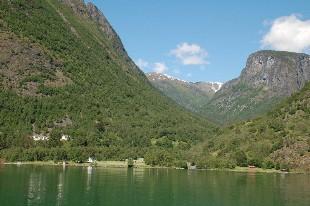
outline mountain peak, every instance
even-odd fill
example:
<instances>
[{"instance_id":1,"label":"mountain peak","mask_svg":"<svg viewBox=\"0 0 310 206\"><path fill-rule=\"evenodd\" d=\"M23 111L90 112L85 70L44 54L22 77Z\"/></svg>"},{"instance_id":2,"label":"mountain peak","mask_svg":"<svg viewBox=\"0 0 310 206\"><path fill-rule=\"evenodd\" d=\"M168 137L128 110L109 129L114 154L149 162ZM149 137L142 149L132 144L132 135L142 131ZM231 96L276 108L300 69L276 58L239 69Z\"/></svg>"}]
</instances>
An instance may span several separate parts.
<instances>
[{"instance_id":1,"label":"mountain peak","mask_svg":"<svg viewBox=\"0 0 310 206\"><path fill-rule=\"evenodd\" d=\"M146 74L149 80L156 81L161 81L165 80L170 81L177 81L185 83L189 83L188 81L179 79L179 78L174 77L167 74L164 74L155 72L151 72Z\"/></svg>"},{"instance_id":2,"label":"mountain peak","mask_svg":"<svg viewBox=\"0 0 310 206\"><path fill-rule=\"evenodd\" d=\"M191 82L174 77L167 74L164 74L155 72L151 72L146 74L149 80L152 81L173 81L189 85L190 86L194 86L201 89L202 90L211 90L215 92L219 91L221 88L223 84L224 83L218 82L202 82L204 81L196 82Z\"/></svg>"},{"instance_id":3,"label":"mountain peak","mask_svg":"<svg viewBox=\"0 0 310 206\"><path fill-rule=\"evenodd\" d=\"M265 87L269 90L276 93L287 96L301 89L310 78L310 56L306 54L290 52L280 51L263 50L254 53L249 56L245 69L241 72L240 81L254 87Z\"/></svg>"}]
</instances>

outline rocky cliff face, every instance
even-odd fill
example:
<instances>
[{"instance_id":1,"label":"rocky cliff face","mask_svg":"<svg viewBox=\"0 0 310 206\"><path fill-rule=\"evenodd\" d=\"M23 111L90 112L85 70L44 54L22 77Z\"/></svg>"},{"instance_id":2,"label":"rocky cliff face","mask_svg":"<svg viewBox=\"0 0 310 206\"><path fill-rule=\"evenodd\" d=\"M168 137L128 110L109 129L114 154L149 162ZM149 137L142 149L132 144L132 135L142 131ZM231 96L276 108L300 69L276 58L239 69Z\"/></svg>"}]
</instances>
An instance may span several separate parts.
<instances>
[{"instance_id":1,"label":"rocky cliff face","mask_svg":"<svg viewBox=\"0 0 310 206\"><path fill-rule=\"evenodd\" d=\"M250 55L250 56L247 62L246 67L242 72L239 81L243 82L253 87L265 87L269 90L278 95L282 95L287 96L301 89L310 78L310 56L305 54L301 54L285 52L264 51L260 51Z\"/></svg>"},{"instance_id":2,"label":"rocky cliff face","mask_svg":"<svg viewBox=\"0 0 310 206\"><path fill-rule=\"evenodd\" d=\"M74 11L76 13L80 15L86 15L87 13L86 8L85 10L85 5L84 0L58 0L61 2L71 7Z\"/></svg>"},{"instance_id":3,"label":"rocky cliff face","mask_svg":"<svg viewBox=\"0 0 310 206\"><path fill-rule=\"evenodd\" d=\"M250 55L247 61L246 66L243 70L239 78L230 81L226 83L205 107L207 112L205 114L211 116L218 120L224 120L224 122L228 122L250 118L267 111L282 98L287 97L303 88L305 84L310 78L310 56L305 54L301 54L289 52L271 51L259 51Z\"/></svg>"}]
</instances>

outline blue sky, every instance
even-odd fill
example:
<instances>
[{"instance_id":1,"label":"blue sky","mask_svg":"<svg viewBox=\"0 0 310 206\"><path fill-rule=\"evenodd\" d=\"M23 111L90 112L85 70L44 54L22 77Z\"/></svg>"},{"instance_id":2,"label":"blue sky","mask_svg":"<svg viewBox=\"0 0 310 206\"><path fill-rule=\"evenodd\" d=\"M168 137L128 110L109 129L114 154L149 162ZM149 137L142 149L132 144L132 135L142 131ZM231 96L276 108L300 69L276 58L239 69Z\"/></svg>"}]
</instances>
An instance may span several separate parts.
<instances>
[{"instance_id":1,"label":"blue sky","mask_svg":"<svg viewBox=\"0 0 310 206\"><path fill-rule=\"evenodd\" d=\"M264 48L268 49L285 50L300 52L308 52L310 47L310 0L261 0L257 1L241 0L228 1L218 0L181 0L92 0L101 9L121 38L129 55L140 65L144 72L157 71L190 81L217 81L224 82L238 76L245 65L247 56L251 53Z\"/></svg>"}]
</instances>

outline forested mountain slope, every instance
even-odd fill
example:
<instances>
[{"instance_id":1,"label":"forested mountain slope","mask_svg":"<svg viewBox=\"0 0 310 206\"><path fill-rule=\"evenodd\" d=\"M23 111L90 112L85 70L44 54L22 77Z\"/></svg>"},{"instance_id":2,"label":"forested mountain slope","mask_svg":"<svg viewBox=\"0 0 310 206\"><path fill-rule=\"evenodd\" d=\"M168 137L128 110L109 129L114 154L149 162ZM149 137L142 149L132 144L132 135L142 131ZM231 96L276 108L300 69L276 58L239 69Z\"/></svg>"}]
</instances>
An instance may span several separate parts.
<instances>
[{"instance_id":1,"label":"forested mountain slope","mask_svg":"<svg viewBox=\"0 0 310 206\"><path fill-rule=\"evenodd\" d=\"M81 0L16 0L16 1L0 1L0 149L17 148L6 153L6 158L14 160L19 159L29 160L56 159L74 159L92 155L99 159L125 158L129 156L144 155L146 151L167 148L174 153L180 149L188 148L193 144L213 135L215 128L212 124L191 114L175 104L152 87L145 76L136 66L128 56L122 44L120 39L102 13L91 3L86 4ZM33 141L34 136L47 136L50 141ZM58 140L63 135L70 136L70 141L63 143ZM24 148L29 150L20 150Z\"/></svg>"},{"instance_id":2,"label":"forested mountain slope","mask_svg":"<svg viewBox=\"0 0 310 206\"><path fill-rule=\"evenodd\" d=\"M266 115L254 120L248 121L233 125L223 130L222 134L206 141L205 143L193 149L190 153L190 158L198 163L202 167L227 167L237 165L242 166L253 165L266 168L293 169L306 171L310 172L310 83L307 83L301 92L297 93L283 102L273 110Z\"/></svg>"}]
</instances>

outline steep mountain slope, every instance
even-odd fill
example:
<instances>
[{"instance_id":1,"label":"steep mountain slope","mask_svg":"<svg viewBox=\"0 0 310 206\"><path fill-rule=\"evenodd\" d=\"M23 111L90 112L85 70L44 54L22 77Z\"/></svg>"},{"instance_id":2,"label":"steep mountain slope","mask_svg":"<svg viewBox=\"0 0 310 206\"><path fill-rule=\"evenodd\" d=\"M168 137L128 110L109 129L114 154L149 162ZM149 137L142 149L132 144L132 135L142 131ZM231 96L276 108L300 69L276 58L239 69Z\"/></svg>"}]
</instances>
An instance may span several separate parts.
<instances>
[{"instance_id":1,"label":"steep mountain slope","mask_svg":"<svg viewBox=\"0 0 310 206\"><path fill-rule=\"evenodd\" d=\"M257 119L233 125L225 129L221 135L208 140L203 144L197 147L191 151L191 158L197 162L202 167L228 167L234 165L244 166L251 165L267 168L288 169L302 170L310 172L310 83L307 84L302 91L294 95L280 104L277 108L270 112L266 115Z\"/></svg>"},{"instance_id":2,"label":"steep mountain slope","mask_svg":"<svg viewBox=\"0 0 310 206\"><path fill-rule=\"evenodd\" d=\"M205 115L217 122L222 123L231 123L235 121L247 119L255 117L268 111L281 100L300 90L310 78L310 55L287 52L275 51L260 51L253 54L248 58L247 63L239 78L230 81L224 84L223 86L204 107Z\"/></svg>"},{"instance_id":3,"label":"steep mountain slope","mask_svg":"<svg viewBox=\"0 0 310 206\"><path fill-rule=\"evenodd\" d=\"M220 89L222 85L221 83L214 82L195 82L197 83L188 82L171 77L167 75L156 73L148 73L147 76L150 82L158 89L177 103L193 112L201 113L202 107L204 105L212 98L216 91Z\"/></svg>"},{"instance_id":4,"label":"steep mountain slope","mask_svg":"<svg viewBox=\"0 0 310 206\"><path fill-rule=\"evenodd\" d=\"M16 1L0 1L0 8L0 149L18 147L30 149L26 150L16 150L5 157L9 159L62 159L84 158L80 153L81 149L85 155L94 155L99 159L124 158L130 156L142 155L147 151L143 148L155 147L162 148L161 144L155 144L162 141L171 145L172 150L182 146L186 148L195 143L213 134L214 126L177 106L167 98L163 96L152 87L145 76L135 65L128 56L118 36L100 11L91 3L86 4L81 0L20 0ZM43 150L39 155L37 150L30 150L34 147L47 148L60 147L61 151L47 152ZM48 136L49 141L37 142L33 141L33 136ZM70 141L64 144L58 141L61 135L70 135ZM137 148L128 150L123 148ZM92 150L86 148L97 148Z\"/></svg>"}]
</instances>

